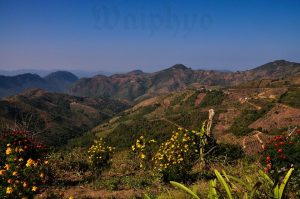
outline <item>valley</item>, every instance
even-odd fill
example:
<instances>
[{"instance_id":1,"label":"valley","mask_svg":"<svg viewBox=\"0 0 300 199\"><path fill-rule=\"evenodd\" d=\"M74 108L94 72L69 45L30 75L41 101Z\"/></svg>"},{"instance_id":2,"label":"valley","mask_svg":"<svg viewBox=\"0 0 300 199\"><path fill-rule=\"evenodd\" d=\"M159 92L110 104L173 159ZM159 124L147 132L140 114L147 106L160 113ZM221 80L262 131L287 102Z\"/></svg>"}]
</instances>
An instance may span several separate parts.
<instances>
[{"instance_id":1,"label":"valley","mask_svg":"<svg viewBox=\"0 0 300 199\"><path fill-rule=\"evenodd\" d=\"M44 88L28 89L16 95L5 97L0 101L0 111L1 133L12 129L29 131L31 137L39 140L50 149L47 160L51 166L52 184L43 189L39 197L43 198L52 196L64 198L74 196L81 198L96 198L104 196L108 198L122 198L143 197L144 193L163 196L166 189L170 190L172 195L181 195L177 191L172 189L153 174L153 156L161 147L174 140L174 133L186 132L193 133L202 132L203 125L208 119L208 110L213 109L215 113L211 129L212 137L207 138L212 148L205 148L207 164L214 167L221 168L232 175L241 175L232 171L240 169L251 173L256 169L251 162L257 153L262 153L262 147L268 144L276 135L299 128L300 120L300 85L299 64L279 61L275 61L252 70L241 72L194 71L182 65L176 65L165 70L150 74L139 71L109 76L96 76L92 78L72 79L58 78L56 73L47 77L47 81L56 82L51 85L60 85L54 93ZM89 148L97 143L97 141L113 148L114 152L107 166L98 174L91 165ZM200 162L190 165L191 173L185 175L190 179L182 181L191 185L205 184L212 174L210 170L201 169ZM151 140L154 145L144 146L149 151L143 152L142 158L135 156L131 149L137 141L142 139ZM278 71L285 67L291 67L283 73ZM183 147L194 147L192 143ZM149 158L143 166L144 158ZM109 150L104 147L101 151Z\"/></svg>"}]
</instances>

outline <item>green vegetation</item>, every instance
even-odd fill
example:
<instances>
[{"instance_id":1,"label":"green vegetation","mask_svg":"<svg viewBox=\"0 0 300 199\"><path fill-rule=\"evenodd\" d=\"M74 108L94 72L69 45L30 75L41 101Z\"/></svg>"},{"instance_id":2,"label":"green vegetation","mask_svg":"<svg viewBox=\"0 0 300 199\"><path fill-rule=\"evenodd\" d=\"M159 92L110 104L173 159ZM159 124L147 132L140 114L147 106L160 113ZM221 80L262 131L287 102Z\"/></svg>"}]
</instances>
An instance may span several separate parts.
<instances>
[{"instance_id":1,"label":"green vegetation","mask_svg":"<svg viewBox=\"0 0 300 199\"><path fill-rule=\"evenodd\" d=\"M6 125L14 126L15 123L38 135L38 138L48 145L55 147L60 147L66 144L70 139L78 137L89 130L96 125L105 121L121 111L128 107L126 104L119 101L102 98L103 99L82 98L66 95L67 94L50 93L40 90L32 90L34 91L29 91L25 94L12 97L6 100L0 101L0 120Z\"/></svg>"},{"instance_id":2,"label":"green vegetation","mask_svg":"<svg viewBox=\"0 0 300 199\"><path fill-rule=\"evenodd\" d=\"M261 177L265 179L264 180L269 182L268 185L270 187L263 187L267 190L259 190L263 183L262 181L257 181L253 184L246 181L240 180L239 178L227 175L223 169L222 172L223 176L218 170L214 170L215 175L219 182L221 186L225 191L226 194L222 193L217 187L216 180L211 180L209 184L210 185L209 190L210 190L208 194L207 198L212 199L222 197L231 199L236 198L245 198L250 199L259 198L272 197L270 198L280 199L285 198L285 191L289 180L294 169L292 167L286 174L281 184L279 182L275 183L267 175L263 173ZM196 199L200 199L200 197L193 191L182 184L173 181L169 182L174 186L186 192L191 196ZM242 188L236 188L239 186L244 186L243 190ZM273 188L273 194L269 193ZM239 191L233 191L233 189L237 189Z\"/></svg>"},{"instance_id":3,"label":"green vegetation","mask_svg":"<svg viewBox=\"0 0 300 199\"><path fill-rule=\"evenodd\" d=\"M167 116L167 119L185 128L193 129L198 130L201 128L199 124L203 123L204 121L208 119L207 113L206 112L202 112L200 109L196 109L196 110L187 111L186 113L180 114L175 114Z\"/></svg>"},{"instance_id":4,"label":"green vegetation","mask_svg":"<svg viewBox=\"0 0 300 199\"><path fill-rule=\"evenodd\" d=\"M299 154L292 151L299 151L298 144L293 145L287 144L281 147L288 158L288 162L294 165L294 170L284 179L290 166L283 165L277 151L270 151L271 147L261 154L252 157L246 156L240 146L220 143L213 138L206 135L205 126L200 125L208 119L207 109L212 108L216 111L212 125L212 130L219 130L215 126L221 127L226 126L227 119L231 120L231 116L219 114L233 108L232 112L241 111L240 115L232 120L233 124L227 131L239 136L247 135L253 130L248 128L250 124L263 116L274 106L274 100L265 98L249 99L249 103L242 103L230 99L237 97L244 96L247 91L235 92L233 97L225 94L221 91L208 91L199 106L194 106L200 91L189 89L184 91L155 98L135 106L125 112L121 112L118 117L108 120L126 105L107 101L98 103L97 99L73 98L77 101L71 105L68 96L64 99L51 99L51 96L45 96L40 100L48 102L41 105L37 99L33 100L23 99L19 109L25 111L39 109L46 105L47 117L51 118L51 130L40 138L53 140L52 135L61 147L53 148L46 157L49 162L51 185L46 186L47 193L42 193L50 197L61 198L68 198L74 189L74 198L88 198L88 192L97 197L103 194L108 198L116 198L120 196L128 198L142 198L145 193L149 193L149 198L188 198L192 196L202 198L269 198L275 196L279 198L283 196L294 198L298 197L299 183L299 171L297 162L300 161ZM270 155L274 172L263 175L257 171L266 168L266 155ZM172 184L183 189L183 192L170 186L169 180L176 180ZM0 109L0 114L4 116L12 105L7 108ZM40 114L36 111L33 119L39 121ZM281 171L279 179L274 176L275 171ZM58 106L52 108L52 101ZM82 136L78 137L85 130L87 131ZM63 197L59 192L66 192ZM288 130L283 127L280 132ZM98 122L100 125L92 129ZM0 155L0 161L5 157ZM103 139L97 143L93 141ZM75 191L80 188L80 193ZM258 106L251 106L251 103Z\"/></svg>"},{"instance_id":5,"label":"green vegetation","mask_svg":"<svg viewBox=\"0 0 300 199\"><path fill-rule=\"evenodd\" d=\"M170 132L171 132L176 129L176 126L169 125L171 124L166 121L162 120L155 120L151 121L144 119L140 119L128 124L122 123L120 124L114 129L109 133L105 139L109 145L114 146L118 146L117 150L118 149L123 149L127 147L130 147L135 141L137 139L142 135L150 139L154 139L160 141L158 142L162 142L165 140L170 136ZM162 133L161 129L165 129L164 133L163 131Z\"/></svg>"},{"instance_id":6,"label":"green vegetation","mask_svg":"<svg viewBox=\"0 0 300 199\"><path fill-rule=\"evenodd\" d=\"M300 88L298 87L290 87L287 92L280 97L279 102L280 102L295 108L300 108Z\"/></svg>"},{"instance_id":7,"label":"green vegetation","mask_svg":"<svg viewBox=\"0 0 300 199\"><path fill-rule=\"evenodd\" d=\"M248 126L255 121L261 117L269 111L275 105L272 103L270 103L268 104L259 110L252 110L247 109L243 110L239 116L230 127L227 131L228 132L232 133L237 136L243 136L247 135L253 131L254 129L249 128Z\"/></svg>"},{"instance_id":8,"label":"green vegetation","mask_svg":"<svg viewBox=\"0 0 300 199\"><path fill-rule=\"evenodd\" d=\"M96 140L95 141L93 145L89 148L88 152L89 158L89 162L92 168L97 172L95 172L98 176L101 172L101 171L109 167L110 163L114 148L106 145L106 144L101 137L100 139Z\"/></svg>"},{"instance_id":9,"label":"green vegetation","mask_svg":"<svg viewBox=\"0 0 300 199\"><path fill-rule=\"evenodd\" d=\"M223 100L225 96L225 95L222 91L212 90L213 91L208 91L207 90L206 95L200 105L201 108L209 107L214 106L220 105Z\"/></svg>"}]
</instances>

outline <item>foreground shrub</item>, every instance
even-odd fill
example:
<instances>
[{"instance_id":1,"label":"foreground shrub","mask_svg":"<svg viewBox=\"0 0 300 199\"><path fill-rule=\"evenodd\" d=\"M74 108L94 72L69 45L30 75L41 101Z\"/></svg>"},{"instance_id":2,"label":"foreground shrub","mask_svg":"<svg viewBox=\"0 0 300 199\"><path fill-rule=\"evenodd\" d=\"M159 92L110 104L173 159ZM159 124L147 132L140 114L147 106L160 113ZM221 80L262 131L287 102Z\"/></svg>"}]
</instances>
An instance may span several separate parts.
<instances>
[{"instance_id":1,"label":"foreground shrub","mask_svg":"<svg viewBox=\"0 0 300 199\"><path fill-rule=\"evenodd\" d=\"M221 163L225 165L228 164L232 164L237 162L237 161L245 156L244 152L240 146L231 144L219 143L221 144L216 144L213 146L214 148L206 157L206 161L210 163Z\"/></svg>"},{"instance_id":2,"label":"foreground shrub","mask_svg":"<svg viewBox=\"0 0 300 199\"><path fill-rule=\"evenodd\" d=\"M135 144L131 147L133 153L135 157L135 159L141 169L147 169L151 168L152 164L151 165L152 153L153 155L152 151L154 148L153 144L157 143L156 142L154 139L148 140L143 136L140 136L140 138L136 140Z\"/></svg>"},{"instance_id":3,"label":"foreground shrub","mask_svg":"<svg viewBox=\"0 0 300 199\"><path fill-rule=\"evenodd\" d=\"M64 184L68 185L76 182L83 179L87 174L89 170L90 165L88 161L88 158L86 154L86 148L73 148L71 151L67 150L53 151L49 154L48 158L49 162L49 168L51 169L51 173L53 181L52 183L57 184L63 183Z\"/></svg>"},{"instance_id":4,"label":"foreground shrub","mask_svg":"<svg viewBox=\"0 0 300 199\"><path fill-rule=\"evenodd\" d=\"M274 177L279 176L285 172L287 170L292 167L296 168L296 170L298 170L300 166L300 131L298 130L299 131L295 134L291 136L285 135L280 135L274 136L274 137L265 147L265 148L262 153L261 164L265 167L265 171L270 174Z\"/></svg>"},{"instance_id":5,"label":"foreground shrub","mask_svg":"<svg viewBox=\"0 0 300 199\"><path fill-rule=\"evenodd\" d=\"M24 131L10 131L2 134L0 144L0 152L1 156L0 163L0 198L12 198L33 197L33 195L37 194L42 187L47 181L47 175L48 171L47 166L48 162L42 158L45 157L45 147L34 140L28 137L28 132Z\"/></svg>"},{"instance_id":6,"label":"foreground shrub","mask_svg":"<svg viewBox=\"0 0 300 199\"><path fill-rule=\"evenodd\" d=\"M110 165L110 161L113 153L113 147L107 146L106 145L102 138L100 139L95 141L94 145L92 145L88 151L89 159L89 161L91 165L95 172L99 174L102 170L106 168Z\"/></svg>"},{"instance_id":7,"label":"foreground shrub","mask_svg":"<svg viewBox=\"0 0 300 199\"><path fill-rule=\"evenodd\" d=\"M199 157L201 153L201 145L206 145L201 138L200 134L204 134L201 132L191 131L180 128L179 127L178 131L174 132L169 140L164 143L162 143L159 149L153 158L154 162L154 170L161 174L163 181L167 182L171 180L175 180L184 181L188 178L188 174L191 170L196 161Z\"/></svg>"},{"instance_id":8,"label":"foreground shrub","mask_svg":"<svg viewBox=\"0 0 300 199\"><path fill-rule=\"evenodd\" d=\"M291 183L290 189L297 192L297 193L300 198L300 138L300 129L291 135L279 135L275 136L265 147L261 154L261 163L265 169L265 172L268 173L273 180L278 181L283 178L284 173L291 168L295 168L294 174L291 179L290 185Z\"/></svg>"}]
</instances>

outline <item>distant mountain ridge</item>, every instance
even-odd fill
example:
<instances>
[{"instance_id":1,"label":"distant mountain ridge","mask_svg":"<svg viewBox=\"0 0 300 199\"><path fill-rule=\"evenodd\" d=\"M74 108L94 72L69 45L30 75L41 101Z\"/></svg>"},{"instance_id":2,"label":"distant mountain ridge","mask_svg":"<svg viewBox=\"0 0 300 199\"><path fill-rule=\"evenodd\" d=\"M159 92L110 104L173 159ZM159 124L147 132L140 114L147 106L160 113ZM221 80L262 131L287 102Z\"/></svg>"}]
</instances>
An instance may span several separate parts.
<instances>
[{"instance_id":1,"label":"distant mountain ridge","mask_svg":"<svg viewBox=\"0 0 300 199\"><path fill-rule=\"evenodd\" d=\"M63 92L67 90L69 86L78 80L78 77L71 73L66 71L56 71L58 72L54 72L44 77L44 78L50 86L51 86L50 91Z\"/></svg>"},{"instance_id":2,"label":"distant mountain ridge","mask_svg":"<svg viewBox=\"0 0 300 199\"><path fill-rule=\"evenodd\" d=\"M78 70L72 70L62 69L64 70L58 69L49 70L27 69L8 70L1 70L0 68L0 75L7 76L15 76L23 74L28 73L36 74L42 77L44 77L48 75L57 71L68 71L80 78L87 77L92 77L99 74L109 76L114 74L114 72L102 71L101 70L97 71Z\"/></svg>"},{"instance_id":3,"label":"distant mountain ridge","mask_svg":"<svg viewBox=\"0 0 300 199\"><path fill-rule=\"evenodd\" d=\"M145 73L141 71L134 71L123 74L118 74L108 77L100 75L90 78L84 78L79 80L73 84L68 92L73 95L94 97L99 96L104 96L111 97L115 99L125 99L129 101L136 101L163 94L184 89L194 84L216 86L229 86L238 85L244 82L262 79L274 79L283 78L300 74L300 64L286 61L284 60L278 60L263 65L253 69L239 72L226 72L211 70L193 70L181 64L177 64L169 68L153 73Z\"/></svg>"},{"instance_id":4,"label":"distant mountain ridge","mask_svg":"<svg viewBox=\"0 0 300 199\"><path fill-rule=\"evenodd\" d=\"M284 78L300 74L300 64L283 60L278 60L263 65L250 70L233 72L213 70L194 70L182 64L177 64L173 66L157 72L147 73L140 70L135 70L127 73L115 74L108 76L102 75L98 75L88 78L83 78L79 79L72 73L65 71L59 71L51 73L43 78L37 75L28 73L15 76L0 76L0 97L3 97L17 94L29 88L39 88L53 92L67 93L73 95L87 97L109 97L115 99L124 99L130 102L138 101L155 96L185 89L189 87L200 86L220 86L222 87L239 85L245 82L266 79L275 79Z\"/></svg>"},{"instance_id":5,"label":"distant mountain ridge","mask_svg":"<svg viewBox=\"0 0 300 199\"><path fill-rule=\"evenodd\" d=\"M38 88L54 92L64 92L70 85L78 80L78 77L71 73L66 71L58 71L53 73L52 73L43 78L36 74L33 74L29 73L13 76L4 76L0 75L0 98L3 97L17 94L31 88Z\"/></svg>"}]
</instances>

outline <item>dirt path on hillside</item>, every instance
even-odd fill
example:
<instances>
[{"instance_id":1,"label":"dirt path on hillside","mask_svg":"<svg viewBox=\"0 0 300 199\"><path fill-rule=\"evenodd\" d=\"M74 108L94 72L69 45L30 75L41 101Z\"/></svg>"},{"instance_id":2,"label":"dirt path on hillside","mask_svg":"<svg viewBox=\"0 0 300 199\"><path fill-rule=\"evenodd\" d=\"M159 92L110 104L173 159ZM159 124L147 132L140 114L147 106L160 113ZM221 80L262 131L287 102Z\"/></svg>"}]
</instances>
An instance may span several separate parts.
<instances>
[{"instance_id":1,"label":"dirt path on hillside","mask_svg":"<svg viewBox=\"0 0 300 199\"><path fill-rule=\"evenodd\" d=\"M196 98L194 105L195 103L195 107L199 106L200 104L203 100L206 95L206 93L199 93L197 97L197 100Z\"/></svg>"},{"instance_id":2,"label":"dirt path on hillside","mask_svg":"<svg viewBox=\"0 0 300 199\"><path fill-rule=\"evenodd\" d=\"M255 108L255 109L260 110L262 107L250 102L247 100L246 103L247 103Z\"/></svg>"},{"instance_id":3,"label":"dirt path on hillside","mask_svg":"<svg viewBox=\"0 0 300 199\"><path fill-rule=\"evenodd\" d=\"M179 128L181 128L183 127L179 125L172 121L171 121L168 119L164 117L160 117L162 118L152 119L148 121L159 121L163 120Z\"/></svg>"}]
</instances>

